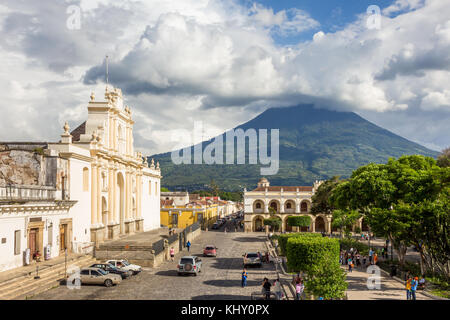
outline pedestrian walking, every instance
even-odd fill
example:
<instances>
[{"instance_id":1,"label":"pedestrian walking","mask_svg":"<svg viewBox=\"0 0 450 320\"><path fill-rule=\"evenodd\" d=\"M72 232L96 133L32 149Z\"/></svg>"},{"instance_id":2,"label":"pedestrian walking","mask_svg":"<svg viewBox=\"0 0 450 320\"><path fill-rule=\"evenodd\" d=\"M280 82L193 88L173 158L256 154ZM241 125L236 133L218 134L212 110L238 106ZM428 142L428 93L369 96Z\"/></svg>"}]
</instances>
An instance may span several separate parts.
<instances>
[{"instance_id":1,"label":"pedestrian walking","mask_svg":"<svg viewBox=\"0 0 450 320\"><path fill-rule=\"evenodd\" d=\"M374 253L373 259L374 263L374 265L376 265L378 261L378 257L377 253Z\"/></svg>"},{"instance_id":2,"label":"pedestrian walking","mask_svg":"<svg viewBox=\"0 0 450 320\"><path fill-rule=\"evenodd\" d=\"M359 266L361 265L360 259L361 257L359 253L359 251L356 256L356 265Z\"/></svg>"},{"instance_id":3,"label":"pedestrian walking","mask_svg":"<svg viewBox=\"0 0 450 320\"><path fill-rule=\"evenodd\" d=\"M241 286L242 288L246 287L247 283L248 274L246 270L246 268L244 268L242 273L241 276Z\"/></svg>"},{"instance_id":4,"label":"pedestrian walking","mask_svg":"<svg viewBox=\"0 0 450 320\"><path fill-rule=\"evenodd\" d=\"M269 278L264 278L264 280L262 286L263 286L262 291L265 296L265 300L270 300L270 289L272 285L271 284L268 279Z\"/></svg>"},{"instance_id":5,"label":"pedestrian walking","mask_svg":"<svg viewBox=\"0 0 450 320\"><path fill-rule=\"evenodd\" d=\"M374 253L372 249L370 249L369 252L369 262L372 266L373 262L373 253Z\"/></svg>"},{"instance_id":6,"label":"pedestrian walking","mask_svg":"<svg viewBox=\"0 0 450 320\"><path fill-rule=\"evenodd\" d=\"M171 247L170 252L171 261L174 261L174 253L175 255L174 249L175 248Z\"/></svg>"},{"instance_id":7,"label":"pedestrian walking","mask_svg":"<svg viewBox=\"0 0 450 320\"><path fill-rule=\"evenodd\" d=\"M266 261L266 263L269 263L270 261L270 255L268 251L267 250L265 255Z\"/></svg>"},{"instance_id":8,"label":"pedestrian walking","mask_svg":"<svg viewBox=\"0 0 450 320\"><path fill-rule=\"evenodd\" d=\"M408 278L406 281L406 294L407 300L410 300L411 298L411 283L412 279L413 278L409 277Z\"/></svg>"},{"instance_id":9,"label":"pedestrian walking","mask_svg":"<svg viewBox=\"0 0 450 320\"><path fill-rule=\"evenodd\" d=\"M418 277L414 277L416 278L412 279L411 284L411 298L412 300L416 300L416 292L418 285Z\"/></svg>"},{"instance_id":10,"label":"pedestrian walking","mask_svg":"<svg viewBox=\"0 0 450 320\"><path fill-rule=\"evenodd\" d=\"M189 239L186 245L188 250L188 252L190 252L191 242L190 243Z\"/></svg>"},{"instance_id":11,"label":"pedestrian walking","mask_svg":"<svg viewBox=\"0 0 450 320\"><path fill-rule=\"evenodd\" d=\"M353 266L353 262L351 258L349 256L348 261L348 271L351 272L352 272L352 269L354 265Z\"/></svg>"},{"instance_id":12,"label":"pedestrian walking","mask_svg":"<svg viewBox=\"0 0 450 320\"><path fill-rule=\"evenodd\" d=\"M364 255L363 258L363 266L365 267L367 259L367 256Z\"/></svg>"},{"instance_id":13,"label":"pedestrian walking","mask_svg":"<svg viewBox=\"0 0 450 320\"><path fill-rule=\"evenodd\" d=\"M301 279L297 279L296 286L296 300L302 300L303 293L304 291L304 287L303 280Z\"/></svg>"},{"instance_id":14,"label":"pedestrian walking","mask_svg":"<svg viewBox=\"0 0 450 320\"><path fill-rule=\"evenodd\" d=\"M274 290L274 292L277 298L277 300L282 300L282 291L280 281L279 279L276 279L273 284Z\"/></svg>"}]
</instances>

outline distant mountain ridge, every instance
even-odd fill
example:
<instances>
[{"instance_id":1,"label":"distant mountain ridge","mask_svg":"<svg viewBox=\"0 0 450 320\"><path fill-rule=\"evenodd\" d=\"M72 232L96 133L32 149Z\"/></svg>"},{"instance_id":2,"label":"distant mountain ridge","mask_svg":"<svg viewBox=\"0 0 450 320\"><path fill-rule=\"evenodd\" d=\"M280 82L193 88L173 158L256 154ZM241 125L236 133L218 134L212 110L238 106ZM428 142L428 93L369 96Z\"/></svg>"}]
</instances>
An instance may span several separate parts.
<instances>
[{"instance_id":1,"label":"distant mountain ridge","mask_svg":"<svg viewBox=\"0 0 450 320\"><path fill-rule=\"evenodd\" d=\"M340 112L315 108L312 104L289 107L268 109L253 119L235 128L248 129L280 129L279 146L279 157L280 161L279 170L276 175L266 176L272 185L311 185L316 179L326 179L336 175L348 177L354 169L371 162L380 163L385 163L389 157L397 157L410 154L420 154L437 158L438 153L397 135L366 120L352 112ZM253 165L247 164L243 165L173 164L171 160L171 152L157 154L150 157L160 162L163 177L162 185L171 189L184 189L188 190L201 189L210 183L212 179L224 190L240 190L244 187L253 188L256 184L260 177L260 164ZM202 142L202 150L213 140ZM223 139L225 147L225 135L222 134ZM246 160L249 152L246 151Z\"/></svg>"}]
</instances>

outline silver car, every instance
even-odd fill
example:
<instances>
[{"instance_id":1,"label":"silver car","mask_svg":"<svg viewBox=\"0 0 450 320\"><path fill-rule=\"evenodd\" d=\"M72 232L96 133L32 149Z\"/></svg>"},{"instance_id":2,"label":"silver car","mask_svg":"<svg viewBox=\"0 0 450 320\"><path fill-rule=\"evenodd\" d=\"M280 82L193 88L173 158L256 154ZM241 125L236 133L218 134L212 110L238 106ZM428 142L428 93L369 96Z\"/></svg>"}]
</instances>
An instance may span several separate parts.
<instances>
[{"instance_id":1,"label":"silver car","mask_svg":"<svg viewBox=\"0 0 450 320\"><path fill-rule=\"evenodd\" d=\"M195 256L185 256L180 259L180 260L177 267L178 269L178 275L187 274L193 274L196 276L202 269L202 260Z\"/></svg>"},{"instance_id":2,"label":"silver car","mask_svg":"<svg viewBox=\"0 0 450 320\"><path fill-rule=\"evenodd\" d=\"M90 268L85 268L81 269L80 274L80 279L82 284L101 284L107 286L105 287L110 287L114 284L118 284L122 281L122 277L120 275L109 273L100 268L88 267Z\"/></svg>"},{"instance_id":3,"label":"silver car","mask_svg":"<svg viewBox=\"0 0 450 320\"><path fill-rule=\"evenodd\" d=\"M259 253L251 252L243 255L243 263L244 267L248 266L249 265L255 265L259 267L262 267L262 261L261 257Z\"/></svg>"}]
</instances>

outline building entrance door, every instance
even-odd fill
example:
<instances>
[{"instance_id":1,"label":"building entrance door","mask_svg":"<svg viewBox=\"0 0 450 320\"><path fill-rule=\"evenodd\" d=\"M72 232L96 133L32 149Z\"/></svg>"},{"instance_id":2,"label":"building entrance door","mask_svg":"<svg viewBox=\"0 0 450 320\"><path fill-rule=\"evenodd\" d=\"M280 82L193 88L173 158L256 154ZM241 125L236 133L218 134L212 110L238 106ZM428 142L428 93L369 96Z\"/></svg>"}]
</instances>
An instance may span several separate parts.
<instances>
[{"instance_id":1,"label":"building entrance door","mask_svg":"<svg viewBox=\"0 0 450 320\"><path fill-rule=\"evenodd\" d=\"M67 229L67 224L61 224L60 227L60 252L64 252L67 247L66 243Z\"/></svg>"},{"instance_id":2,"label":"building entrance door","mask_svg":"<svg viewBox=\"0 0 450 320\"><path fill-rule=\"evenodd\" d=\"M30 250L30 257L33 257L35 253L36 253L38 249L37 242L38 229L37 228L33 228L31 229L30 229L28 237L28 246Z\"/></svg>"}]
</instances>

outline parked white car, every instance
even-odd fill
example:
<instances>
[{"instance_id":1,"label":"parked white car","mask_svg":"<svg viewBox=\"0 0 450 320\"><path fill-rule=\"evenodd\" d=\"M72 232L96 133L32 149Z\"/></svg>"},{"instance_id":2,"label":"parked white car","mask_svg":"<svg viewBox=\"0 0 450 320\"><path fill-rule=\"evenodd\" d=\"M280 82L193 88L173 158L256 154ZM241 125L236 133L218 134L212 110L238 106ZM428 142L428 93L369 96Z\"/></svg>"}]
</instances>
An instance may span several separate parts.
<instances>
[{"instance_id":1,"label":"parked white car","mask_svg":"<svg viewBox=\"0 0 450 320\"><path fill-rule=\"evenodd\" d=\"M122 259L118 260L109 260L105 262L111 264L115 267L120 269L124 271L132 271L134 275L135 275L142 271L142 270L141 266L129 263L126 259Z\"/></svg>"}]
</instances>

